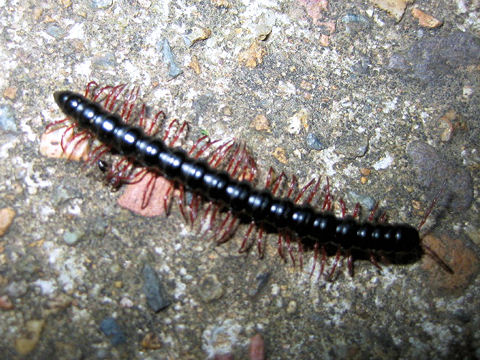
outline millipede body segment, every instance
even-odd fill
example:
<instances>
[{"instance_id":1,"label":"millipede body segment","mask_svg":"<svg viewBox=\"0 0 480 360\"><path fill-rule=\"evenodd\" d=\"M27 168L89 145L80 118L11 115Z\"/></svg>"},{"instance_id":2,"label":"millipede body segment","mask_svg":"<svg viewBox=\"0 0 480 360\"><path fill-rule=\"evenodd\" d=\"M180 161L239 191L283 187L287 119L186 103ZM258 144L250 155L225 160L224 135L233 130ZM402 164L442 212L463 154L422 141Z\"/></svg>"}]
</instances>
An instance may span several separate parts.
<instances>
[{"instance_id":1,"label":"millipede body segment","mask_svg":"<svg viewBox=\"0 0 480 360\"><path fill-rule=\"evenodd\" d=\"M277 197L269 188L257 189L248 181L233 177L229 172L216 168L204 159L192 157L184 150L179 147L171 147L164 141L147 134L142 127L126 123L119 114L107 110L99 103L87 97L71 91L59 91L54 94L55 101L60 108L78 127L103 143L105 147L153 173L163 176L206 200L230 211L233 215L254 223L257 227L270 229L281 234L288 234L297 240L301 247L312 248L325 254L326 248L349 257L349 265L352 254L358 254L354 257L369 258L376 264L375 256L386 258L393 262L406 263L417 261L424 252L418 230L407 224L392 224L358 220L351 216L337 217L330 211L320 211L308 204L299 204L289 198Z\"/></svg>"}]
</instances>

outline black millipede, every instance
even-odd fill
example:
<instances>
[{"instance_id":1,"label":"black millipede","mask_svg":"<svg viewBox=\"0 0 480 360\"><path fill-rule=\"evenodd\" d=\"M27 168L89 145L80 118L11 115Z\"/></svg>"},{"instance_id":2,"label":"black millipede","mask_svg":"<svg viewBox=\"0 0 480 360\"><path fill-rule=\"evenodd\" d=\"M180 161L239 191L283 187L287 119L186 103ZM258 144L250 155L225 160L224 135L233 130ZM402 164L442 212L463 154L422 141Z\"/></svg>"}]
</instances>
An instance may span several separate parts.
<instances>
[{"instance_id":1,"label":"black millipede","mask_svg":"<svg viewBox=\"0 0 480 360\"><path fill-rule=\"evenodd\" d=\"M67 118L69 122L69 129L76 128L76 141L95 139L102 143L89 153L89 161L98 160L107 152L120 155L123 161L154 175L165 177L175 187L194 194L189 204L180 201L182 215L188 206L192 223L200 210L200 202L208 203L207 210L212 216L223 217L214 232L223 234L216 239L221 243L231 236L239 222L250 223L240 250L245 251L246 242L252 231L256 229L257 245L261 253L264 232L273 232L279 235L279 253L283 256L284 241L292 259L292 244L297 243L298 251L301 255L305 249L313 249L315 261L321 255L321 274L324 267L326 255L334 255L335 259L328 277L331 278L339 259L347 258L349 272L353 275L353 260L358 259L368 259L378 267L377 259L396 264L408 264L418 261L424 254L428 254L447 271L452 271L429 247L423 244L418 229L408 224L402 223L393 224L375 221L371 215L367 220L360 220L355 210L354 216L345 215L337 217L332 210L329 188L321 210L310 204L312 197L318 191L319 181L306 201L300 203L300 199L312 182L292 197L294 180L286 197L276 196L281 176L274 181L269 178L264 188L255 187L252 182L253 176L252 166L244 146L234 146L230 143L216 146L209 156L205 155L207 148L213 148L214 142L208 142L201 148L199 140L188 152L163 138L155 137L153 132L143 123L145 116L145 106L140 108L140 123L130 121L132 109L127 107L135 101L118 102L117 98L125 86L104 87L94 95L91 89L95 83L90 83L85 95L66 90L54 92L54 99ZM118 164L110 173L109 179L117 185L131 180ZM101 93L108 95L101 99Z\"/></svg>"}]
</instances>

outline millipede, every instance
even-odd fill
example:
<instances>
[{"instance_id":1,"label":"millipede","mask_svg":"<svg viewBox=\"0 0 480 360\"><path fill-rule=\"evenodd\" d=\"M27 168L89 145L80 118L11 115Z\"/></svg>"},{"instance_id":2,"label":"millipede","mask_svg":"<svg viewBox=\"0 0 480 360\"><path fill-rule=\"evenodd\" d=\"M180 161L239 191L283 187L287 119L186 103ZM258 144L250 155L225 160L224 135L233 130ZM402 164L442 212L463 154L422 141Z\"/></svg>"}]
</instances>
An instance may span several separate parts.
<instances>
[{"instance_id":1,"label":"millipede","mask_svg":"<svg viewBox=\"0 0 480 360\"><path fill-rule=\"evenodd\" d=\"M405 223L387 223L384 216L376 216L377 208L373 209L365 220L361 218L358 203L351 215L347 214L345 201L339 200L341 216L336 216L328 177L325 185L321 186L320 179L310 181L300 189L295 175L288 179L284 172L276 177L272 167L267 173L265 186L256 186L257 167L244 142L210 140L209 135L202 135L187 151L177 144L189 125L173 119L166 127L162 137L156 136L166 115L161 111L150 117L145 104L137 103L138 88L129 89L126 85L102 86L90 81L83 95L69 90L56 91L53 98L67 118L49 124L46 131L59 127L65 127L60 143L64 153L72 153L81 143L89 142L88 154L84 160L86 165L98 164L108 181L114 188L141 181L148 173L151 177L143 194L142 207L148 206L158 176L167 179L170 185L163 199L167 215L173 198L176 198L182 215L191 225L201 216L202 234L207 234L218 243L226 242L243 222L247 226L239 251L244 252L255 245L261 258L264 254L265 240L268 233L276 233L278 253L285 260L289 256L295 266L297 252L301 268L305 250L313 251L313 265L310 274L314 272L316 264L320 263L319 274L323 274L328 257L333 257L333 261L326 275L327 279L332 279L339 262L347 260L349 274L353 276L355 259L366 259L380 269L379 261L396 264L416 263L424 254L429 256L450 274L453 270L431 249L422 241L419 231L425 220L417 228ZM110 163L104 159L107 154L117 159ZM433 202L426 217L433 207Z\"/></svg>"}]
</instances>

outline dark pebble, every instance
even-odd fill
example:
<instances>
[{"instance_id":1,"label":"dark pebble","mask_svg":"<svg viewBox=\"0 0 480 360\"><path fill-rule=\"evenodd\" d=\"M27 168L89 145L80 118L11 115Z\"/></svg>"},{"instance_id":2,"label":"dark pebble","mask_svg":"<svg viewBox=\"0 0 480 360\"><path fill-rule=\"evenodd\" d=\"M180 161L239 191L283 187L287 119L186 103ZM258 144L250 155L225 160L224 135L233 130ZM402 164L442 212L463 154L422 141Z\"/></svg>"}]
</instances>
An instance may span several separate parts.
<instances>
[{"instance_id":1,"label":"dark pebble","mask_svg":"<svg viewBox=\"0 0 480 360\"><path fill-rule=\"evenodd\" d=\"M103 319L100 325L100 330L108 337L109 337L112 345L115 346L122 344L126 342L126 337L123 331L117 323L113 317L108 317Z\"/></svg>"},{"instance_id":2,"label":"dark pebble","mask_svg":"<svg viewBox=\"0 0 480 360\"><path fill-rule=\"evenodd\" d=\"M325 149L325 146L321 141L316 135L312 133L308 133L306 137L306 142L309 148L315 150L320 150Z\"/></svg>"},{"instance_id":3,"label":"dark pebble","mask_svg":"<svg viewBox=\"0 0 480 360\"><path fill-rule=\"evenodd\" d=\"M441 37L436 35L422 39L411 46L406 53L394 53L390 59L388 67L392 70L400 71L418 80L428 83L435 83L441 81L445 81L444 76L453 75L462 67L476 63L480 57L480 40L472 35L468 33L457 31L447 36Z\"/></svg>"},{"instance_id":4,"label":"dark pebble","mask_svg":"<svg viewBox=\"0 0 480 360\"><path fill-rule=\"evenodd\" d=\"M143 273L144 283L143 290L145 294L147 301L148 306L155 312L157 312L169 306L171 302L168 297L166 290L153 268L148 264L146 264L143 269Z\"/></svg>"},{"instance_id":5,"label":"dark pebble","mask_svg":"<svg viewBox=\"0 0 480 360\"><path fill-rule=\"evenodd\" d=\"M417 175L417 179L423 186L427 188L427 195L431 201L436 198L441 206L448 207L457 210L465 210L469 208L473 199L473 182L470 174L465 168L458 166L447 160L439 154L438 150L427 144L420 141L413 141L407 147L407 152L411 160L414 169Z\"/></svg>"},{"instance_id":6,"label":"dark pebble","mask_svg":"<svg viewBox=\"0 0 480 360\"><path fill-rule=\"evenodd\" d=\"M162 43L162 49L163 59L166 64L169 65L169 77L170 75L173 79L174 78L179 75L183 72L176 63L175 60L174 56L171 50L171 48L167 39L164 39Z\"/></svg>"},{"instance_id":7,"label":"dark pebble","mask_svg":"<svg viewBox=\"0 0 480 360\"><path fill-rule=\"evenodd\" d=\"M255 296L261 292L266 286L267 285L270 278L271 274L270 272L265 272L257 275L255 281L256 279L256 286L252 289L250 290L249 295L251 296Z\"/></svg>"}]
</instances>

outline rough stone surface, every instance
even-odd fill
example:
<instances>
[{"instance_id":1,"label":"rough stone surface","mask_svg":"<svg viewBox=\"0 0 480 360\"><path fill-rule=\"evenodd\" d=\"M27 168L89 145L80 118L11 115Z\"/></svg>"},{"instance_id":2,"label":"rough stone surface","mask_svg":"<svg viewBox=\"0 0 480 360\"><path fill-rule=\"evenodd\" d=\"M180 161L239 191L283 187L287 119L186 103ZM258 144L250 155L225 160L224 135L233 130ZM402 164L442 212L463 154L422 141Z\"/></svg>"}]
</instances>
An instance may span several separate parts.
<instances>
[{"instance_id":1,"label":"rough stone surface","mask_svg":"<svg viewBox=\"0 0 480 360\"><path fill-rule=\"evenodd\" d=\"M0 65L0 208L15 208L15 220L0 240L0 295L4 308L0 312L0 348L4 359L20 359L26 352L29 359L200 359L217 356L248 360L250 339L261 333L264 346L253 344L268 359L464 359L479 358L480 301L478 268L480 215L478 157L480 132L479 1L425 1L415 4L445 23L438 29L424 29L412 15L410 4L399 21L372 3L358 0L180 1L22 1L0 0ZM469 208L451 171L439 173L453 186L457 208L437 205L423 230L439 240L427 243L457 272L451 277L427 258L411 265L382 265L381 272L367 261L356 261L353 279L348 274L346 261L341 262L334 283L319 275L319 262L311 276L313 251L305 246L301 271L295 241L290 246L297 262L294 267L284 241L283 258L278 255L276 234L264 234L264 257L259 259L256 238L251 233L249 253L238 253L247 226L241 225L232 240L217 247L195 226L187 225L174 202L169 216L145 217L118 206L116 200L122 195L106 187L97 165L85 168L77 162L43 156L39 149L46 124L64 118L53 101L52 92L62 89L83 92L89 80L104 84L125 84L140 86L139 100L146 103L148 115L164 109L168 120L188 121L190 138L182 146L188 149L196 138L208 134L213 139L244 141L257 160L259 174L256 184L262 188L270 165L279 173L295 174L301 186L322 175L320 193L328 177L334 199L344 198L350 211L358 200L367 208L376 202L391 222L420 223L431 201L430 193L416 173L406 147L417 140L432 147L443 160L470 173L473 195ZM143 289L143 266L149 262L168 289L171 305L157 314L148 306ZM121 345L115 346L99 326L105 318L113 318L124 335ZM223 292L211 291L212 301L204 301L199 291L202 280L215 275ZM438 120L451 109L459 114L446 138ZM302 109L308 110L308 121L289 133L290 118ZM189 47L183 38L201 27L212 32ZM321 139L321 148L314 151L306 141L309 132ZM26 325L31 319L45 324L37 337ZM86 234L72 245L65 242L67 232ZM165 55L175 63L174 69L164 56L165 39L171 48ZM367 182L362 181L361 169L370 169ZM325 270L329 270L334 258L329 256ZM261 124L251 122L262 114Z\"/></svg>"}]
</instances>

